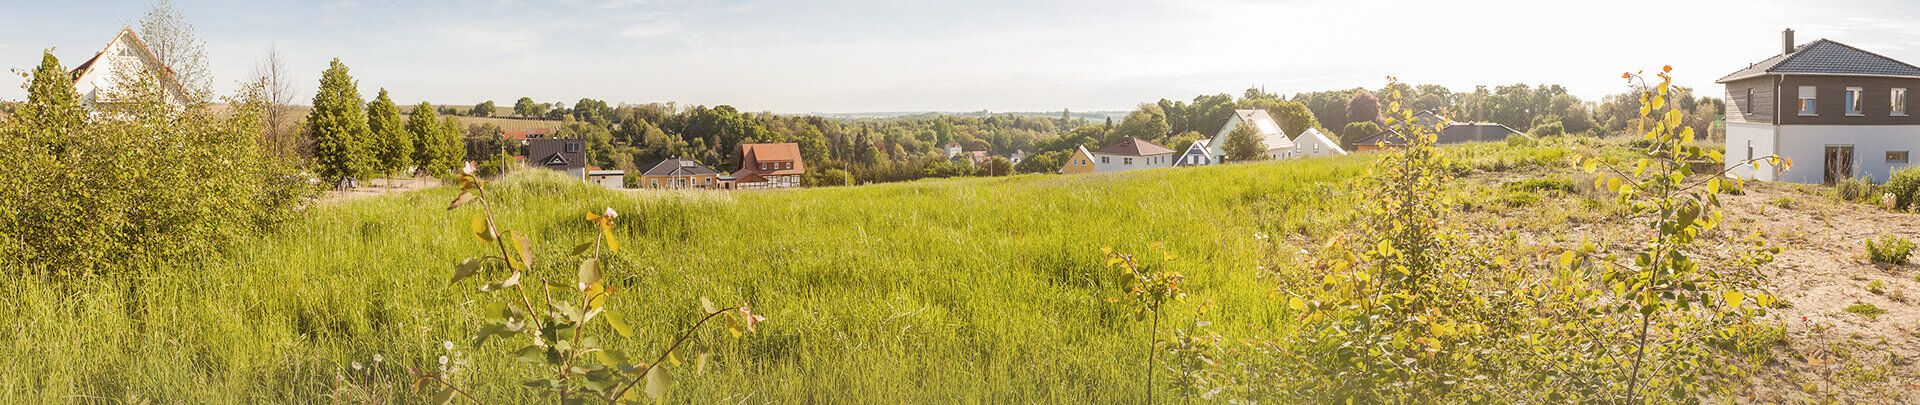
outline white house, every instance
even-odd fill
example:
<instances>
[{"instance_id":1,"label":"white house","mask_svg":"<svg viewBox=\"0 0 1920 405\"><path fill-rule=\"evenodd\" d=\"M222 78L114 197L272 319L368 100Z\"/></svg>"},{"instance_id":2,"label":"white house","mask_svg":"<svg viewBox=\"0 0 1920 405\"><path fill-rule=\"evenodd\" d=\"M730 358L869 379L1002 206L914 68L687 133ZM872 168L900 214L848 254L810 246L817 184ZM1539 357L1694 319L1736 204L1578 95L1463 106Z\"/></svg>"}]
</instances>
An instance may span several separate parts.
<instances>
[{"instance_id":1,"label":"white house","mask_svg":"<svg viewBox=\"0 0 1920 405\"><path fill-rule=\"evenodd\" d=\"M1236 110L1234 116L1208 141L1207 153L1214 158L1214 163L1222 163L1226 161L1224 149L1228 135L1242 123L1250 124L1257 130L1265 145L1268 158L1272 160L1279 160L1297 157L1295 153L1296 145L1265 110L1253 109L1249 110Z\"/></svg>"},{"instance_id":2,"label":"white house","mask_svg":"<svg viewBox=\"0 0 1920 405\"><path fill-rule=\"evenodd\" d=\"M1132 137L1128 137L1120 141L1092 152L1095 172L1111 172L1160 167L1172 167L1174 151L1165 147Z\"/></svg>"},{"instance_id":3,"label":"white house","mask_svg":"<svg viewBox=\"0 0 1920 405\"><path fill-rule=\"evenodd\" d=\"M1340 146L1338 141L1332 139L1315 128L1309 128L1293 140L1296 145L1297 156L1302 157L1336 156L1349 154Z\"/></svg>"},{"instance_id":4,"label":"white house","mask_svg":"<svg viewBox=\"0 0 1920 405\"><path fill-rule=\"evenodd\" d=\"M1200 166L1214 164L1216 159L1208 151L1208 145L1211 141L1203 139L1193 142L1191 146L1176 160L1175 166L1185 167L1186 166Z\"/></svg>"},{"instance_id":5,"label":"white house","mask_svg":"<svg viewBox=\"0 0 1920 405\"><path fill-rule=\"evenodd\" d=\"M1920 115L1909 114L1909 89L1920 89L1920 67L1826 39L1795 46L1792 29L1783 32L1782 53L1720 78L1727 91L1725 161L1732 174L1746 178L1807 183L1829 183L1862 176L1884 183L1894 170L1912 165L1913 152L1920 149ZM1757 168L1743 164L1745 160L1778 154L1793 161L1791 168L1762 164Z\"/></svg>"},{"instance_id":6,"label":"white house","mask_svg":"<svg viewBox=\"0 0 1920 405\"><path fill-rule=\"evenodd\" d=\"M112 97L119 93L120 85L130 80L139 78L141 73L158 72L157 78L165 92L164 101L170 104L182 104L186 98L184 90L171 69L163 65L155 55L130 27L124 27L102 49L70 72L74 80L75 89L84 103L113 103Z\"/></svg>"}]
</instances>

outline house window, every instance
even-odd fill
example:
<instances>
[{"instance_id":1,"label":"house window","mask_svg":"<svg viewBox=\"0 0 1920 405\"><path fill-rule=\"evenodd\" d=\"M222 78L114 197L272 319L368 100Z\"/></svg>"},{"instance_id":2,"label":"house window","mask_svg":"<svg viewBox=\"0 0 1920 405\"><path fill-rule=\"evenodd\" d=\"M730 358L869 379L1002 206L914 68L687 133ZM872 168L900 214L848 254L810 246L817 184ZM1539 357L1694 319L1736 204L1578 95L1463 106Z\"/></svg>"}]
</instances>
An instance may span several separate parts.
<instances>
[{"instance_id":1,"label":"house window","mask_svg":"<svg viewBox=\"0 0 1920 405\"><path fill-rule=\"evenodd\" d=\"M1134 160L1130 157L1126 157L1128 158L1123 158L1123 165L1132 165Z\"/></svg>"},{"instance_id":2,"label":"house window","mask_svg":"<svg viewBox=\"0 0 1920 405\"><path fill-rule=\"evenodd\" d=\"M1100 163L1105 164L1109 164L1110 162L1110 157L1105 156L1101 156L1103 157L1100 157Z\"/></svg>"},{"instance_id":3,"label":"house window","mask_svg":"<svg viewBox=\"0 0 1920 405\"><path fill-rule=\"evenodd\" d=\"M1885 156L1886 163L1900 163L1904 164L1909 162L1909 151L1888 151Z\"/></svg>"},{"instance_id":4,"label":"house window","mask_svg":"<svg viewBox=\"0 0 1920 405\"><path fill-rule=\"evenodd\" d=\"M566 143L565 146L565 153L580 153L581 151L582 144L578 143Z\"/></svg>"},{"instance_id":5,"label":"house window","mask_svg":"<svg viewBox=\"0 0 1920 405\"><path fill-rule=\"evenodd\" d=\"M1907 89L1903 88L1893 88L1891 92L1891 99L1890 103L1892 116L1907 116L1906 106L1907 98Z\"/></svg>"},{"instance_id":6,"label":"house window","mask_svg":"<svg viewBox=\"0 0 1920 405\"><path fill-rule=\"evenodd\" d=\"M1743 113L1743 115L1755 111L1754 99L1755 93L1754 89L1748 88L1746 91L1746 100L1745 104L1740 106Z\"/></svg>"},{"instance_id":7,"label":"house window","mask_svg":"<svg viewBox=\"0 0 1920 405\"><path fill-rule=\"evenodd\" d=\"M1816 95L1816 86L1801 86L1798 88L1799 96L1799 115L1804 116L1817 116L1815 107Z\"/></svg>"},{"instance_id":8,"label":"house window","mask_svg":"<svg viewBox=\"0 0 1920 405\"><path fill-rule=\"evenodd\" d=\"M1863 105L1863 89L1859 87L1847 87L1844 93L1844 98L1846 115L1851 116L1864 116Z\"/></svg>"}]
</instances>

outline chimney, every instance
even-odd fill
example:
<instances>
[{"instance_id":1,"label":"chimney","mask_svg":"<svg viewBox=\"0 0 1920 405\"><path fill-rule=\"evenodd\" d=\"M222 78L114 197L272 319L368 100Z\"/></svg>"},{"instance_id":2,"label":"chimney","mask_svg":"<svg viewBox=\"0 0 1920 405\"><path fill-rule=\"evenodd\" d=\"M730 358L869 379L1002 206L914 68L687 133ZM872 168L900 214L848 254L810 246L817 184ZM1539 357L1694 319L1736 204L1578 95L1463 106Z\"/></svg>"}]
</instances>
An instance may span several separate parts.
<instances>
[{"instance_id":1,"label":"chimney","mask_svg":"<svg viewBox=\"0 0 1920 405\"><path fill-rule=\"evenodd\" d=\"M1784 30L1782 35L1783 43L1783 55L1793 53L1795 46L1794 31L1789 28Z\"/></svg>"}]
</instances>

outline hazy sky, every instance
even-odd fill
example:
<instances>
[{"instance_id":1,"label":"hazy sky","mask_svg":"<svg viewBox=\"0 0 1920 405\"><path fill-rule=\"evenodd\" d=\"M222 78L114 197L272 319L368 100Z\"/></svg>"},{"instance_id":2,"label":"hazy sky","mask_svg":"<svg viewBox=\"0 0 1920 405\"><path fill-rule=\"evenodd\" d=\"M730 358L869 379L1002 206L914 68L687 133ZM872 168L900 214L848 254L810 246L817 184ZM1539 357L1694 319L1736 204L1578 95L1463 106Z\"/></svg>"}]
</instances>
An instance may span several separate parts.
<instances>
[{"instance_id":1,"label":"hazy sky","mask_svg":"<svg viewBox=\"0 0 1920 405\"><path fill-rule=\"evenodd\" d=\"M227 93L251 71L270 43L277 43L309 95L330 57L346 61L367 96L386 86L398 101L467 104L490 99L507 106L520 96L570 103L584 96L618 103L677 101L686 104L731 104L743 110L785 112L1124 110L1144 101L1242 90L1254 84L1278 93L1380 85L1389 73L1410 81L1468 89L1477 84L1560 82L1584 98L1618 92L1620 72L1672 64L1683 85L1708 86L1717 78L1780 51L1779 30L1792 26L1802 42L1824 37L1920 64L1920 4L1903 1L1458 1L1026 0L924 1L649 0L269 1L176 0L207 44L218 89ZM7 1L0 5L0 66L28 69L49 46L69 67L90 57L122 26L138 21L146 1ZM22 89L0 85L0 99L23 99Z\"/></svg>"}]
</instances>

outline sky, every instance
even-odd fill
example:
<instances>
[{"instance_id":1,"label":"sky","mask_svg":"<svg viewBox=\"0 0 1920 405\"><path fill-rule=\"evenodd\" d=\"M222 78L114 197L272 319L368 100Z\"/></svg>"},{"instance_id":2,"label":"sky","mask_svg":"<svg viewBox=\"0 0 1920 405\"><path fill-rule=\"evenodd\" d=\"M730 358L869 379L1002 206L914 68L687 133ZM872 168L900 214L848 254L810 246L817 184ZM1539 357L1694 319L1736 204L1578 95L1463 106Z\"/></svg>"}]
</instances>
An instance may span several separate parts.
<instances>
[{"instance_id":1,"label":"sky","mask_svg":"<svg viewBox=\"0 0 1920 405\"><path fill-rule=\"evenodd\" d=\"M218 92L229 93L249 76L270 45L279 47L307 100L331 57L342 59L369 98L382 86L400 103L470 104L490 99L505 107L523 95L545 102L595 98L614 104L674 101L684 105L732 105L742 110L799 113L923 111L1113 111L1160 99L1190 100L1198 94L1239 93L1255 85L1279 94L1383 85L1387 76L1470 91L1476 85L1554 82L1588 99L1625 90L1619 73L1673 65L1680 85L1714 89L1714 79L1780 52L1780 30L1792 27L1801 43L1824 37L1920 64L1920 1L1521 1L973 0L625 0L307 1L175 0L175 5L205 42ZM149 4L146 0L8 1L0 5L0 68L27 69L38 63L40 51L50 48L70 68L97 53L120 27L135 24ZM0 100L25 98L18 86L0 86Z\"/></svg>"}]
</instances>

